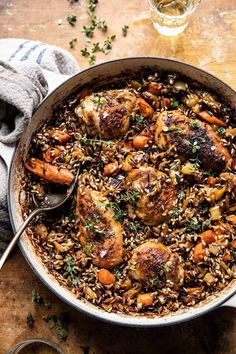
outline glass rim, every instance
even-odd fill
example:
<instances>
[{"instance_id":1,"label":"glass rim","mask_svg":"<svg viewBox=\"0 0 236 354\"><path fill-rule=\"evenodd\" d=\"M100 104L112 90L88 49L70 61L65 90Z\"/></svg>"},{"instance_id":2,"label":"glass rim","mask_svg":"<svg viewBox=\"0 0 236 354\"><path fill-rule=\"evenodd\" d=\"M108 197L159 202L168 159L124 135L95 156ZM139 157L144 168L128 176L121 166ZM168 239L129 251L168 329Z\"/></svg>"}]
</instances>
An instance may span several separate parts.
<instances>
[{"instance_id":1,"label":"glass rim","mask_svg":"<svg viewBox=\"0 0 236 354\"><path fill-rule=\"evenodd\" d=\"M155 9L158 13L159 15L160 13L160 16L170 19L180 19L185 17L189 15L194 12L201 2L201 0L197 0L196 5L194 5L194 6L191 10L187 10L184 14L180 15L173 16L165 14L161 12L157 9ZM152 3L153 0L148 0L149 5L153 6Z\"/></svg>"},{"instance_id":2,"label":"glass rim","mask_svg":"<svg viewBox=\"0 0 236 354\"><path fill-rule=\"evenodd\" d=\"M61 348L55 343L52 342L48 340L35 338L36 339L29 339L22 341L18 343L13 347L9 349L9 351L5 354L11 354L15 353L16 354L20 354L22 350L26 348L30 345L34 344L38 344L40 343L48 345L48 347L55 349L58 354L63 354L63 352Z\"/></svg>"}]
</instances>

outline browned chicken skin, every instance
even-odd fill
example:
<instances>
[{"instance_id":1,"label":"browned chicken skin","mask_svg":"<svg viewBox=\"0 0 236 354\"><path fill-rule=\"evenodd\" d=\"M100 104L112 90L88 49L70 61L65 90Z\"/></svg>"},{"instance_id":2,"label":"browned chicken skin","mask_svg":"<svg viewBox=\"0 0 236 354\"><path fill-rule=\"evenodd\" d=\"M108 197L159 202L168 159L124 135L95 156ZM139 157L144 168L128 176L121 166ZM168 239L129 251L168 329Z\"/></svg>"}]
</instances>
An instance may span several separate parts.
<instances>
[{"instance_id":1,"label":"browned chicken skin","mask_svg":"<svg viewBox=\"0 0 236 354\"><path fill-rule=\"evenodd\" d=\"M180 156L194 159L196 156L204 168L215 171L221 171L225 168L226 164L231 158L231 157L228 151L222 144L220 139L213 128L209 125L198 120L194 121L183 114L180 111L177 110L173 111L165 111L159 114L157 118L156 125L155 140L158 147L163 150L167 150L171 145L175 145L177 151Z\"/></svg>"},{"instance_id":2,"label":"browned chicken skin","mask_svg":"<svg viewBox=\"0 0 236 354\"><path fill-rule=\"evenodd\" d=\"M160 288L165 285L167 280L171 281L175 287L182 285L184 280L184 271L181 265L181 261L179 257L176 253L171 252L170 249L161 243L159 243L155 240L149 240L144 243L133 250L133 254L130 261L131 269L129 272L130 277L136 280L145 282L148 286Z\"/></svg>"},{"instance_id":3,"label":"browned chicken skin","mask_svg":"<svg viewBox=\"0 0 236 354\"><path fill-rule=\"evenodd\" d=\"M92 259L93 264L103 268L111 268L121 263L122 262L123 248L122 228L120 223L114 220L114 213L112 208L108 206L109 202L107 198L103 197L101 193L85 187L83 190L78 189L77 198L76 212L78 220L80 233L79 239L86 253L92 256L93 260Z\"/></svg>"},{"instance_id":4,"label":"browned chicken skin","mask_svg":"<svg viewBox=\"0 0 236 354\"><path fill-rule=\"evenodd\" d=\"M141 167L138 169L133 169L128 172L126 180L126 186L128 193L133 191L136 192L137 197L135 203L129 205L129 209L142 220L145 224L154 225L162 222L169 217L168 213L174 208L177 198L177 193L174 185L169 180L167 183L168 176L161 172L149 167Z\"/></svg>"},{"instance_id":5,"label":"browned chicken skin","mask_svg":"<svg viewBox=\"0 0 236 354\"><path fill-rule=\"evenodd\" d=\"M136 103L136 99L135 95L126 89L121 90L109 90L87 96L83 99L75 110L76 115L82 118L88 129L88 133L93 136L98 134L103 139L113 139L124 135L128 131L130 123L130 116Z\"/></svg>"}]
</instances>

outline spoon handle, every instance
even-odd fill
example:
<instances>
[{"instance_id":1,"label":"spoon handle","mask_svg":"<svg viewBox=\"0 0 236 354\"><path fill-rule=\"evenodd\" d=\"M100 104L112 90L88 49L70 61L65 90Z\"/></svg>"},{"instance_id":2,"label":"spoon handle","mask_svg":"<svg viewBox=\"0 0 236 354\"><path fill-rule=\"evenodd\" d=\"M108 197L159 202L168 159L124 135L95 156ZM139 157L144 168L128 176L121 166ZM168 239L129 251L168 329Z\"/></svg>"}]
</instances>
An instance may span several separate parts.
<instances>
[{"instance_id":1,"label":"spoon handle","mask_svg":"<svg viewBox=\"0 0 236 354\"><path fill-rule=\"evenodd\" d=\"M14 247L19 238L25 229L28 225L31 220L38 214L43 210L40 208L36 208L35 210L30 213L30 214L21 226L13 238L4 252L0 259L0 270Z\"/></svg>"}]
</instances>

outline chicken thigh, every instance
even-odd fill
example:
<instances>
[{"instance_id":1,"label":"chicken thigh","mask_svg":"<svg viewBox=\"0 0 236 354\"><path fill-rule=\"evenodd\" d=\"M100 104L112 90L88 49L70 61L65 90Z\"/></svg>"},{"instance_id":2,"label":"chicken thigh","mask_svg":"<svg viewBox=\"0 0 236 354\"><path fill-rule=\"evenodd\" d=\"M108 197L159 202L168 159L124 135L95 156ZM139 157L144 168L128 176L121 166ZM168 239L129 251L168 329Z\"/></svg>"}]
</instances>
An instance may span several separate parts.
<instances>
[{"instance_id":1,"label":"chicken thigh","mask_svg":"<svg viewBox=\"0 0 236 354\"><path fill-rule=\"evenodd\" d=\"M82 189L78 189L77 196L76 212L80 231L79 240L86 253L92 257L93 264L103 268L111 268L121 263L122 262L123 248L122 228L120 223L114 219L114 214L113 210L109 205L109 201L107 198L103 197L101 193L87 188Z\"/></svg>"},{"instance_id":2,"label":"chicken thigh","mask_svg":"<svg viewBox=\"0 0 236 354\"><path fill-rule=\"evenodd\" d=\"M144 243L133 250L133 254L130 261L130 266L131 270L129 272L130 277L136 280L145 282L148 286L159 288L165 286L167 279L172 283L175 288L183 284L184 278L184 271L182 266L180 257L175 253L171 252L171 250L166 246L160 243L155 240L149 240Z\"/></svg>"},{"instance_id":3,"label":"chicken thigh","mask_svg":"<svg viewBox=\"0 0 236 354\"><path fill-rule=\"evenodd\" d=\"M130 123L130 116L136 103L136 96L127 89L120 90L109 90L87 96L82 100L75 110L76 115L82 118L87 127L88 133L93 136L99 135L101 139L111 139L123 136L128 131Z\"/></svg>"},{"instance_id":4,"label":"chicken thigh","mask_svg":"<svg viewBox=\"0 0 236 354\"><path fill-rule=\"evenodd\" d=\"M138 169L133 169L128 172L126 179L126 189L128 194L135 196L136 200L131 199L131 203L129 205L129 209L147 225L155 225L164 221L169 217L169 213L175 206L177 199L177 193L175 187L167 175L150 167L141 167Z\"/></svg>"},{"instance_id":5,"label":"chicken thigh","mask_svg":"<svg viewBox=\"0 0 236 354\"><path fill-rule=\"evenodd\" d=\"M209 125L198 120L195 121L189 118L176 109L175 111L165 111L159 114L157 118L156 125L155 140L158 147L163 150L167 150L170 146L174 144L179 155L182 156L193 159L197 157L204 168L219 172L225 168L226 164L231 158L231 157L228 151L222 144L220 139L214 129Z\"/></svg>"}]
</instances>

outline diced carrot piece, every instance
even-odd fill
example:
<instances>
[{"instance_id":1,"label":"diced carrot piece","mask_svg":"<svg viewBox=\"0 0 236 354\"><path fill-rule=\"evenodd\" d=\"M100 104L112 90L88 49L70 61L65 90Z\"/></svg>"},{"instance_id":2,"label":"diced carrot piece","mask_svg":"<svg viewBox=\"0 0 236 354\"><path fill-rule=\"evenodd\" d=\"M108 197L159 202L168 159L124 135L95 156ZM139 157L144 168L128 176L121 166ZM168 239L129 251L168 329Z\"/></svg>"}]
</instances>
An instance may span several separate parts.
<instances>
[{"instance_id":1,"label":"diced carrot piece","mask_svg":"<svg viewBox=\"0 0 236 354\"><path fill-rule=\"evenodd\" d=\"M204 258L206 254L206 250L205 247L202 242L199 242L195 247L193 253L193 258L195 262L201 262Z\"/></svg>"},{"instance_id":2,"label":"diced carrot piece","mask_svg":"<svg viewBox=\"0 0 236 354\"><path fill-rule=\"evenodd\" d=\"M228 215L226 218L229 223L235 225L236 225L236 215Z\"/></svg>"},{"instance_id":3,"label":"diced carrot piece","mask_svg":"<svg viewBox=\"0 0 236 354\"><path fill-rule=\"evenodd\" d=\"M149 137L141 135L140 135L133 137L133 146L138 149L143 149L148 147L150 139Z\"/></svg>"},{"instance_id":4,"label":"diced carrot piece","mask_svg":"<svg viewBox=\"0 0 236 354\"><path fill-rule=\"evenodd\" d=\"M137 296L137 303L138 307L145 307L152 306L153 304L153 294L151 293L142 293Z\"/></svg>"},{"instance_id":5,"label":"diced carrot piece","mask_svg":"<svg viewBox=\"0 0 236 354\"><path fill-rule=\"evenodd\" d=\"M227 261L231 261L232 258L231 257L230 253L226 253L223 257L223 260L227 262Z\"/></svg>"},{"instance_id":6,"label":"diced carrot piece","mask_svg":"<svg viewBox=\"0 0 236 354\"><path fill-rule=\"evenodd\" d=\"M218 183L219 181L220 183L220 178L215 178L211 176L210 177L209 176L207 180L210 185L214 185Z\"/></svg>"},{"instance_id":7,"label":"diced carrot piece","mask_svg":"<svg viewBox=\"0 0 236 354\"><path fill-rule=\"evenodd\" d=\"M198 114L201 119L208 123L223 127L227 127L226 123L221 120L218 118L209 114L207 111L201 111L203 112L199 112Z\"/></svg>"},{"instance_id":8,"label":"diced carrot piece","mask_svg":"<svg viewBox=\"0 0 236 354\"><path fill-rule=\"evenodd\" d=\"M71 171L65 168L60 168L35 158L30 158L30 159L26 161L25 165L28 170L40 177L44 179L53 183L56 183L69 185L73 182L74 178L74 176Z\"/></svg>"},{"instance_id":9,"label":"diced carrot piece","mask_svg":"<svg viewBox=\"0 0 236 354\"><path fill-rule=\"evenodd\" d=\"M208 245L212 243L216 240L216 234L214 230L209 230L202 232L200 235L202 240Z\"/></svg>"},{"instance_id":10,"label":"diced carrot piece","mask_svg":"<svg viewBox=\"0 0 236 354\"><path fill-rule=\"evenodd\" d=\"M44 157L45 161L50 163L51 162L57 157L59 156L60 152L61 151L57 148L54 148L50 147L52 148L48 148L44 154Z\"/></svg>"},{"instance_id":11,"label":"diced carrot piece","mask_svg":"<svg viewBox=\"0 0 236 354\"><path fill-rule=\"evenodd\" d=\"M120 170L120 169L119 165L117 161L109 163L104 166L104 176L109 176L117 174Z\"/></svg>"},{"instance_id":12,"label":"diced carrot piece","mask_svg":"<svg viewBox=\"0 0 236 354\"><path fill-rule=\"evenodd\" d=\"M147 91L154 95L157 95L161 93L161 91L162 85L160 83L154 82L150 82L147 87Z\"/></svg>"},{"instance_id":13,"label":"diced carrot piece","mask_svg":"<svg viewBox=\"0 0 236 354\"><path fill-rule=\"evenodd\" d=\"M55 140L59 143L62 144L62 145L67 143L71 138L71 136L67 133L58 129L54 129L54 130L49 131L49 136Z\"/></svg>"},{"instance_id":14,"label":"diced carrot piece","mask_svg":"<svg viewBox=\"0 0 236 354\"><path fill-rule=\"evenodd\" d=\"M106 269L101 269L98 273L98 278L99 282L103 285L110 285L115 283L115 277L111 272Z\"/></svg>"},{"instance_id":15,"label":"diced carrot piece","mask_svg":"<svg viewBox=\"0 0 236 354\"><path fill-rule=\"evenodd\" d=\"M162 104L163 108L169 108L171 105L171 100L169 98L165 97L162 99Z\"/></svg>"},{"instance_id":16,"label":"diced carrot piece","mask_svg":"<svg viewBox=\"0 0 236 354\"><path fill-rule=\"evenodd\" d=\"M234 249L236 249L236 240L233 240L230 244L230 246Z\"/></svg>"},{"instance_id":17,"label":"diced carrot piece","mask_svg":"<svg viewBox=\"0 0 236 354\"><path fill-rule=\"evenodd\" d=\"M141 115L146 118L151 118L153 116L154 112L153 108L142 98L137 98L137 104L138 104Z\"/></svg>"}]
</instances>

